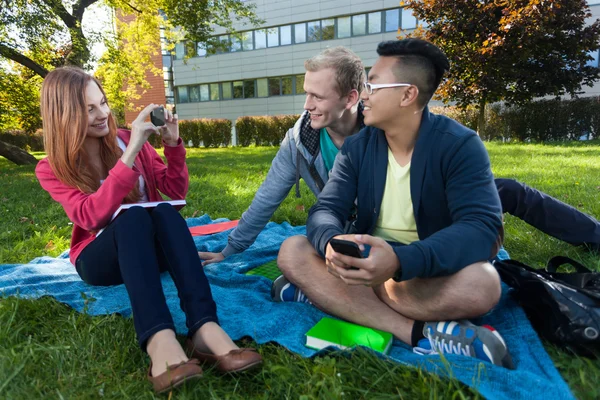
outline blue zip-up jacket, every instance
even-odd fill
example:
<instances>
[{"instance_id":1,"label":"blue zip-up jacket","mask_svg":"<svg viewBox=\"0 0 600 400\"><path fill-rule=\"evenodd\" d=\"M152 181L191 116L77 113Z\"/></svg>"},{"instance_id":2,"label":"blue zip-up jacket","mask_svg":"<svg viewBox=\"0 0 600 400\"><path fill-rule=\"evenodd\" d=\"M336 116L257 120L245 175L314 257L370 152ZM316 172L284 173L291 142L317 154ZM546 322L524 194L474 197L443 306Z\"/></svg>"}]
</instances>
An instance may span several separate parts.
<instances>
[{"instance_id":1,"label":"blue zip-up jacket","mask_svg":"<svg viewBox=\"0 0 600 400\"><path fill-rule=\"evenodd\" d=\"M446 117L433 114L427 108L423 111L421 124L411 160L410 179L410 189L419 240L408 245L393 245L402 269L402 280L450 275L471 264L493 258L499 250L503 238L502 211L487 152L482 142L475 132ZM346 139L336 159L327 184L319 196L317 203L310 210L307 225L308 239L323 257L330 238L344 233L344 226L356 198L357 200L357 218L354 224L356 233L371 234L376 226L384 193L388 162L388 146L384 131L367 126L356 135Z\"/></svg>"}]
</instances>

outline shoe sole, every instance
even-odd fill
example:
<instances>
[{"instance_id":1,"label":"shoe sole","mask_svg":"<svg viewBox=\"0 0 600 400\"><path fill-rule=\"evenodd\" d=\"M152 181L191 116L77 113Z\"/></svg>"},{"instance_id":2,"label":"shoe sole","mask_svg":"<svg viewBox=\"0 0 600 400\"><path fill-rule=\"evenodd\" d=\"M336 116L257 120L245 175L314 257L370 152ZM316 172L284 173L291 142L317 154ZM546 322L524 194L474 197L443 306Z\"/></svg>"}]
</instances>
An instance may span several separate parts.
<instances>
[{"instance_id":1,"label":"shoe sole","mask_svg":"<svg viewBox=\"0 0 600 400\"><path fill-rule=\"evenodd\" d=\"M160 394L164 394L173 390L177 388L187 382L194 380L199 379L203 377L202 373L201 375L195 375L187 377L164 389L155 393Z\"/></svg>"},{"instance_id":2,"label":"shoe sole","mask_svg":"<svg viewBox=\"0 0 600 400\"><path fill-rule=\"evenodd\" d=\"M244 366L238 369L233 370L229 371L220 371L223 373L235 374L237 373L246 372L255 369L256 369L264 362L261 360Z\"/></svg>"}]
</instances>

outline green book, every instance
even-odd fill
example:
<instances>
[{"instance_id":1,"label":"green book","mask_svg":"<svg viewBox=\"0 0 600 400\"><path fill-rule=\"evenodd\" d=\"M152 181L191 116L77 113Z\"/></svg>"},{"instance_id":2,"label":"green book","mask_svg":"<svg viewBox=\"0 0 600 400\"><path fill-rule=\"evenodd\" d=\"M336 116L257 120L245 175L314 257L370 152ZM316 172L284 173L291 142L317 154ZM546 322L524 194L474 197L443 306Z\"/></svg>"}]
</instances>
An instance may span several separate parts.
<instances>
[{"instance_id":1,"label":"green book","mask_svg":"<svg viewBox=\"0 0 600 400\"><path fill-rule=\"evenodd\" d=\"M275 259L251 270L245 273L248 275L262 276L271 280L275 280L279 276L282 274L277 265L277 260Z\"/></svg>"},{"instance_id":2,"label":"green book","mask_svg":"<svg viewBox=\"0 0 600 400\"><path fill-rule=\"evenodd\" d=\"M328 317L324 317L306 333L306 346L313 349L318 350L322 349L328 346L334 346L343 349L351 348L358 345L367 347L382 353L387 354L393 341L392 334L375 329L362 326Z\"/></svg>"}]
</instances>

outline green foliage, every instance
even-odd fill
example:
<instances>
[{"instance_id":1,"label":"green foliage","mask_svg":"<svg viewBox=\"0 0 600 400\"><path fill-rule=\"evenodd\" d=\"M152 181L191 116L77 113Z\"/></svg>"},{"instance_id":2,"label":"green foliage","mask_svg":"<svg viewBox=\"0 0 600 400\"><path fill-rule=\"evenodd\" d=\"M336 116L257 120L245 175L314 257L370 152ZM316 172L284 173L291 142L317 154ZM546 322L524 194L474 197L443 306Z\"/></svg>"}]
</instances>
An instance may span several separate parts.
<instances>
[{"instance_id":1,"label":"green foliage","mask_svg":"<svg viewBox=\"0 0 600 400\"><path fill-rule=\"evenodd\" d=\"M23 130L30 134L41 128L42 124L39 106L40 93L42 78L23 67L19 67L15 65L14 71L5 71L0 66L0 132L8 130Z\"/></svg>"},{"instance_id":2,"label":"green foliage","mask_svg":"<svg viewBox=\"0 0 600 400\"><path fill-rule=\"evenodd\" d=\"M44 151L43 142L42 132L43 131L39 130L32 134L24 131L14 130L10 130L12 131L0 132L0 141L8 143L18 147L29 152L32 151Z\"/></svg>"},{"instance_id":3,"label":"green foliage","mask_svg":"<svg viewBox=\"0 0 600 400\"><path fill-rule=\"evenodd\" d=\"M0 300L0 399L59 398L150 399L155 397L146 378L148 359L136 346L132 320L116 315L94 317L78 313L49 297L33 300L11 297ZM259 373L234 377L218 375L213 368L206 369L203 378L178 390L173 397L180 399L209 398L245 399L322 399L338 398L359 399L482 398L478 394L452 379L441 378L397 363L391 363L364 352L334 353L310 359L303 358L277 345L267 344L258 346L266 364ZM515 178L541 190L595 217L600 218L598 179L599 173L600 141L551 144L520 144L486 143L495 176ZM62 208L41 189L33 173L34 166L17 166L0 157L0 264L25 262L42 255L56 256L68 248L72 228ZM190 174L190 189L182 215L187 218L207 213L213 217L239 218L249 205L267 173L278 148L269 147L231 148L189 149L187 157ZM595 270L600 270L600 257L547 236L516 218L505 215L506 248L515 259L541 268L552 255L568 255ZM576 397L583 400L599 398L600 361L581 358L547 345L553 360ZM301 225L305 223L308 209L316 199L302 181L300 200L291 193L273 216L272 221Z\"/></svg>"},{"instance_id":4,"label":"green foliage","mask_svg":"<svg viewBox=\"0 0 600 400\"><path fill-rule=\"evenodd\" d=\"M478 131L483 140L499 139L525 142L548 142L572 140L577 140L581 137L589 135L594 138L600 138L600 97L589 97L569 100L542 100L519 106L510 106L497 104L486 108L484 129ZM478 123L478 112L473 105L465 108L455 107L432 107L431 111L438 114L442 114L458 121L471 129L476 130Z\"/></svg>"},{"instance_id":5,"label":"green foliage","mask_svg":"<svg viewBox=\"0 0 600 400\"><path fill-rule=\"evenodd\" d=\"M408 0L403 3L413 10L418 19L428 24L427 29L419 32L442 49L449 58L451 66L447 81L438 89L438 95L446 102L453 101L463 108L474 103L481 109L485 104L501 101L511 104L524 104L535 98L549 95L558 96L566 94L575 95L583 85L588 85L598 79L600 70L587 64L592 58L588 53L600 47L600 20L586 26L586 19L592 17L586 0L522 0L516 1L494 0L475 1L469 0Z\"/></svg>"},{"instance_id":6,"label":"green foliage","mask_svg":"<svg viewBox=\"0 0 600 400\"><path fill-rule=\"evenodd\" d=\"M253 143L257 146L272 146L279 145L285 136L286 132L294 126L300 115L281 115L277 116L249 116L241 117L236 120L236 132L238 140L238 145L245 147Z\"/></svg>"},{"instance_id":7,"label":"green foliage","mask_svg":"<svg viewBox=\"0 0 600 400\"><path fill-rule=\"evenodd\" d=\"M225 147L229 145L231 138L231 131L232 125L230 120L226 119L194 119L192 120L184 120L179 122L179 133L185 146L194 147L198 147L202 146L206 148L217 147ZM151 144L156 148L162 147L162 142L159 136L155 135L151 137Z\"/></svg>"}]
</instances>

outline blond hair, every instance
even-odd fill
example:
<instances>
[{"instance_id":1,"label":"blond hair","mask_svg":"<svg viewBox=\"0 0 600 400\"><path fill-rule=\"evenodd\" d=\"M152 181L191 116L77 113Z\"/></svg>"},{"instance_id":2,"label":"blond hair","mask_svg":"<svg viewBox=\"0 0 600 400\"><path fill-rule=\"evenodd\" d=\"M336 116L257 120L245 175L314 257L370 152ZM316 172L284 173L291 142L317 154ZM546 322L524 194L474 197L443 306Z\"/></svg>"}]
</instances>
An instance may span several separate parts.
<instances>
[{"instance_id":1,"label":"blond hair","mask_svg":"<svg viewBox=\"0 0 600 400\"><path fill-rule=\"evenodd\" d=\"M337 85L336 89L340 96L344 96L354 89L360 94L365 80L365 73L364 66L360 58L351 50L342 46L327 48L317 55L305 61L304 66L307 71L314 72L327 68L332 68L335 72Z\"/></svg>"}]
</instances>

